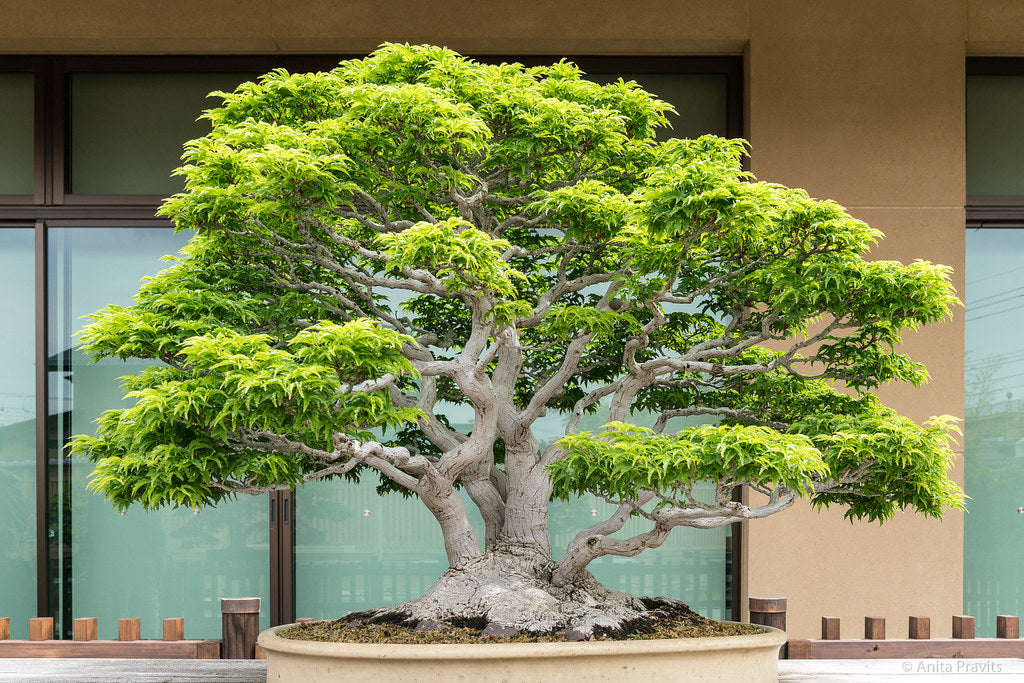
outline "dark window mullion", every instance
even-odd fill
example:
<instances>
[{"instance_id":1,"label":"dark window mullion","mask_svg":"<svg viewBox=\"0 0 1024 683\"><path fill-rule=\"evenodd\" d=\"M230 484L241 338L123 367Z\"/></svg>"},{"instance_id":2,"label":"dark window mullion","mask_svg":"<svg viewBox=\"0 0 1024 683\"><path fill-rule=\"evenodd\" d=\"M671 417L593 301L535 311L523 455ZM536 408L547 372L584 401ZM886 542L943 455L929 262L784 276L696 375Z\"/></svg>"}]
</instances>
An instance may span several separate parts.
<instances>
[{"instance_id":1,"label":"dark window mullion","mask_svg":"<svg viewBox=\"0 0 1024 683\"><path fill-rule=\"evenodd\" d=\"M35 303L35 398L36 498L37 615L50 615L49 588L49 521L48 506L49 490L48 433L48 416L49 412L47 366L47 349L48 329L46 308L47 290L47 240L45 223L40 221L35 224L35 258L34 281Z\"/></svg>"}]
</instances>

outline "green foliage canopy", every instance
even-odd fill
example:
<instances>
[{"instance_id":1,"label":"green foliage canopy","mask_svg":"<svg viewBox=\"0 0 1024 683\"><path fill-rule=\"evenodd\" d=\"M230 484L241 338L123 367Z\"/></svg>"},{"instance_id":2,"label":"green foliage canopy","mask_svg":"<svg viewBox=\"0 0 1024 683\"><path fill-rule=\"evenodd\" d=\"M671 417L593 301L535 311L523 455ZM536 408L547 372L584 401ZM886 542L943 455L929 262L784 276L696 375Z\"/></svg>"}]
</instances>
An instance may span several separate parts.
<instances>
[{"instance_id":1,"label":"green foliage canopy","mask_svg":"<svg viewBox=\"0 0 1024 683\"><path fill-rule=\"evenodd\" d=\"M655 142L669 107L630 82L592 84L569 62L534 68L481 64L435 47L387 45L365 59L347 61L328 73L273 72L221 96L223 104L205 113L213 132L184 146L185 191L168 199L160 212L195 237L171 267L144 283L131 307L107 306L83 334L84 349L95 357L140 357L164 362L125 381L134 406L105 413L95 436L77 436L73 447L98 463L93 484L119 506L205 505L233 495L375 469L387 484L419 495L436 511L447 487L466 485L488 524L488 543L511 533L506 507L536 489L546 497L593 492L664 525L670 511L702 510L723 523L777 511L801 495L820 505L842 504L850 516L883 520L905 506L935 517L962 497L948 478L950 421L945 417L921 427L882 406L868 391L887 381L925 382L926 370L898 350L903 332L945 318L956 300L946 268L925 262L868 261L862 256L881 235L834 204L776 184L756 181L742 166L746 143L713 137ZM531 427L548 412L565 414L567 436L550 445L539 444ZM473 407L473 431L455 431L440 412L443 401ZM759 509L730 501L736 485L749 485L770 501ZM714 417L716 424L665 431L672 418ZM583 415L608 410L604 431L579 431ZM697 481L715 482L719 495L714 503L694 499ZM655 414L653 429L635 425L637 410Z\"/></svg>"}]
</instances>

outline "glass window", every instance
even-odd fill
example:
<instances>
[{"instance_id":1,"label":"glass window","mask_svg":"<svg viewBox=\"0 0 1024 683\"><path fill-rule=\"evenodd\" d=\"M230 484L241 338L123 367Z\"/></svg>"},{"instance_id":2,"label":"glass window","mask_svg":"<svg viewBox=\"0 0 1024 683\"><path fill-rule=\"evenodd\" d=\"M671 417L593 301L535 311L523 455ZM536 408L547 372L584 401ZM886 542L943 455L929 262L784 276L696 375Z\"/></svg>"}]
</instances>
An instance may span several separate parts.
<instances>
[{"instance_id":1,"label":"glass window","mask_svg":"<svg viewBox=\"0 0 1024 683\"><path fill-rule=\"evenodd\" d=\"M28 619L36 615L36 461L34 296L34 231L30 228L0 228L0 332L0 355L3 359L3 380L0 384L0 516L0 572L5 586L17 586L17 591L5 591L1 601L3 616L11 617L11 638L22 639L28 638Z\"/></svg>"},{"instance_id":2,"label":"glass window","mask_svg":"<svg viewBox=\"0 0 1024 683\"><path fill-rule=\"evenodd\" d=\"M209 127L205 121L196 121L201 112L217 105L220 100L206 96L214 90L229 91L251 76L236 74L208 74L158 73L117 74L82 73L73 75L71 81L70 164L70 192L76 194L147 194L168 195L182 190L183 180L170 174L180 163L183 142L207 134Z\"/></svg>"},{"instance_id":3,"label":"glass window","mask_svg":"<svg viewBox=\"0 0 1024 683\"><path fill-rule=\"evenodd\" d=\"M0 77L0 194L34 194L34 74L16 73L2 73Z\"/></svg>"},{"instance_id":4,"label":"glass window","mask_svg":"<svg viewBox=\"0 0 1024 683\"><path fill-rule=\"evenodd\" d=\"M727 76L723 74L624 73L607 74L597 73L588 73L588 78L600 83L607 83L619 79L636 81L643 88L674 107L677 112L668 114L671 130L659 132L659 139L676 138L692 138L707 134L727 136Z\"/></svg>"},{"instance_id":5,"label":"glass window","mask_svg":"<svg viewBox=\"0 0 1024 683\"><path fill-rule=\"evenodd\" d=\"M1024 588L1020 580L1024 557L1024 459L1024 352L1016 342L1024 332L1024 229L969 230L967 232L966 286L965 465L965 489L968 496L964 548L964 613L976 616L978 637L993 637L996 615L1024 613Z\"/></svg>"},{"instance_id":6,"label":"glass window","mask_svg":"<svg viewBox=\"0 0 1024 683\"><path fill-rule=\"evenodd\" d=\"M970 75L967 79L967 195L1024 195L1024 124L1020 115L1024 110L1024 78L1012 76Z\"/></svg>"},{"instance_id":7,"label":"glass window","mask_svg":"<svg viewBox=\"0 0 1024 683\"><path fill-rule=\"evenodd\" d=\"M162 618L184 616L188 638L219 638L221 623L219 598L262 596L261 625L269 626L269 539L265 499L248 497L194 514L189 508L145 512L136 506L120 516L103 497L85 488L93 466L87 460L53 452L50 481L59 515L52 520L51 572L63 589L51 597L54 613L63 616L63 630L68 632L71 617L99 617L99 638L116 638L117 619L128 616L142 617L143 638L162 638ZM74 433L91 433L94 421L105 410L124 405L118 377L143 369L145 361L108 359L91 364L78 347L75 335L88 321L82 317L112 303L127 305L138 287L140 279L161 269L160 256L178 252L188 237L163 228L58 228L49 230L50 308L49 373L51 405L51 443L60 449Z\"/></svg>"},{"instance_id":8,"label":"glass window","mask_svg":"<svg viewBox=\"0 0 1024 683\"><path fill-rule=\"evenodd\" d=\"M375 490L376 474L367 471L359 485L345 480L321 481L308 484L296 492L295 529L295 617L337 618L349 612L396 604L420 597L448 567L440 527L417 498L405 498L397 494L379 496ZM477 518L477 533L482 536L482 523Z\"/></svg>"}]
</instances>

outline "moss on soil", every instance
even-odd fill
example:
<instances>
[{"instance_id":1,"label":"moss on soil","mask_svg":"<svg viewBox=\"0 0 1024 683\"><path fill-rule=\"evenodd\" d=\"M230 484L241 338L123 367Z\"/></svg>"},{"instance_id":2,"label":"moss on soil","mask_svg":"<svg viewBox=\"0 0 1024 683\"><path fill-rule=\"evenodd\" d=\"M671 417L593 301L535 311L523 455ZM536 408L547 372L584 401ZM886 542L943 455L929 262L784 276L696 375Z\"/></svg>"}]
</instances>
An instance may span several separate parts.
<instances>
[{"instance_id":1,"label":"moss on soil","mask_svg":"<svg viewBox=\"0 0 1024 683\"><path fill-rule=\"evenodd\" d=\"M537 634L521 633L510 636L480 636L484 623L465 625L445 625L434 630L417 631L413 626L399 623L367 623L361 618L366 613L347 615L339 620L302 623L282 631L277 634L284 638L326 642L411 644L445 644L563 642L573 640L561 632ZM662 609L652 610L652 618L631 625L623 631L592 636L589 640L609 640L687 638L714 636L744 635L760 632L761 628L747 624L724 623L697 615L687 609Z\"/></svg>"}]
</instances>

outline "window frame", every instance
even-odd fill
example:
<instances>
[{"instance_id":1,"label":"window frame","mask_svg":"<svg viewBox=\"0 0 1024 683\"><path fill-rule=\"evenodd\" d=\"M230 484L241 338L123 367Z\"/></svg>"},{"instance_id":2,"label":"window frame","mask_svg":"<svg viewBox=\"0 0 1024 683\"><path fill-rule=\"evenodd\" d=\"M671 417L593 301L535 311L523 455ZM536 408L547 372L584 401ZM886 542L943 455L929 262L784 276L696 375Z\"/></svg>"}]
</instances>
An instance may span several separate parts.
<instances>
[{"instance_id":1,"label":"window frame","mask_svg":"<svg viewBox=\"0 0 1024 683\"><path fill-rule=\"evenodd\" d=\"M70 192L70 101L72 76L82 73L141 74L182 73L263 73L278 67L294 72L331 69L339 62L362 54L260 55L0 55L0 72L32 73L34 77L34 144L33 195L0 194L0 226L35 226L35 271L34 288L36 357L36 480L37 596L38 614L60 616L64 638L71 634L70 600L65 600L67 614L54 614L55 596L51 587L48 495L51 467L62 467L60 449L51 454L48 430L49 391L47 374L48 306L48 228L101 227L167 228L171 221L154 216L163 195L77 194ZM485 62L516 61L529 65L550 63L564 57L578 64L585 71L608 73L721 74L726 77L726 132L729 137L743 137L743 56L632 56L478 55L473 58ZM285 491L268 495L270 607L272 625L294 621L294 493ZM742 616L740 593L742 526L735 523L726 553L726 606L737 621ZM60 586L56 591L70 591L68 586Z\"/></svg>"},{"instance_id":2,"label":"window frame","mask_svg":"<svg viewBox=\"0 0 1024 683\"><path fill-rule=\"evenodd\" d=\"M966 228L1015 228L1024 227L1024 195L969 195L965 197ZM966 79L978 75L1005 76L1024 77L1024 58L1009 58L977 57L966 59L965 94L966 101Z\"/></svg>"}]
</instances>

